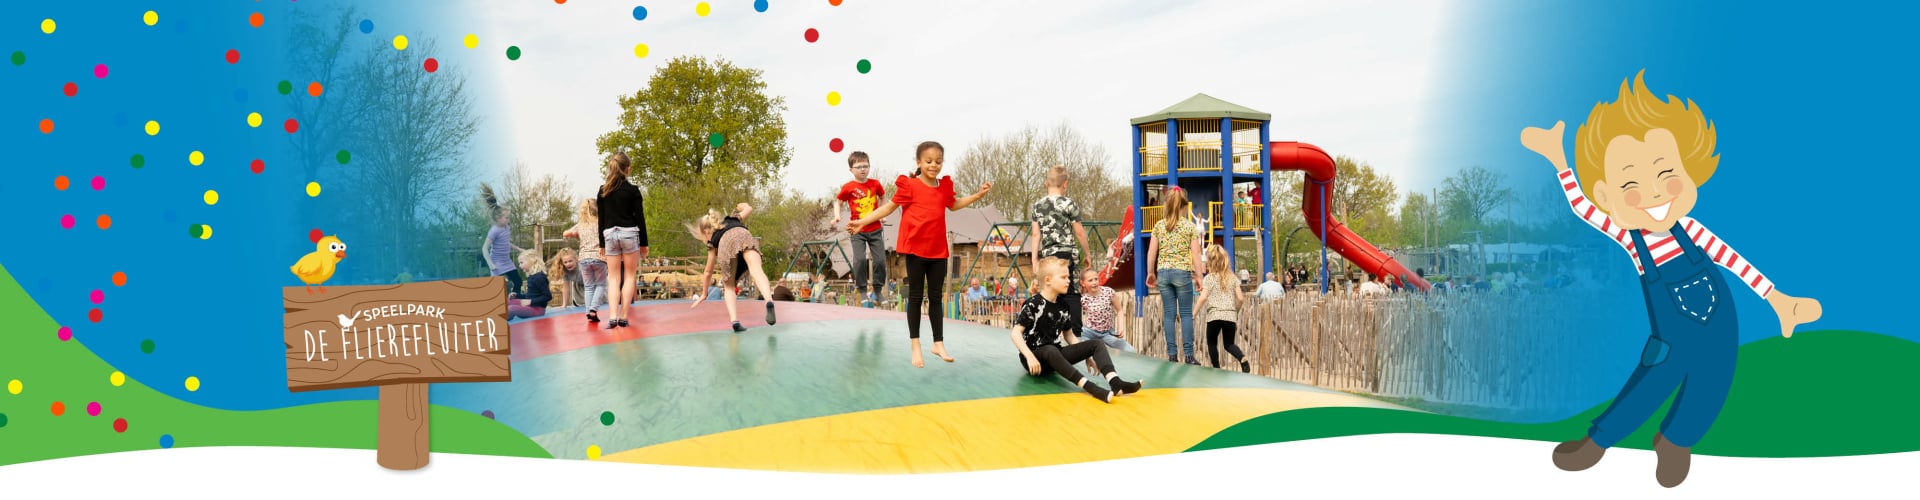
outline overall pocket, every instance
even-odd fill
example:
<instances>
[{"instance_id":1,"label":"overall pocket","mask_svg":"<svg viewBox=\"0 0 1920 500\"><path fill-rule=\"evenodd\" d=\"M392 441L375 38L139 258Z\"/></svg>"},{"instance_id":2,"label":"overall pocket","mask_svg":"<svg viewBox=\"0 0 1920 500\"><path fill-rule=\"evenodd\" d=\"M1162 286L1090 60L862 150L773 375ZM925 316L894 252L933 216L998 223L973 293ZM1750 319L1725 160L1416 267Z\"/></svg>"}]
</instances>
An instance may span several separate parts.
<instances>
[{"instance_id":1,"label":"overall pocket","mask_svg":"<svg viewBox=\"0 0 1920 500\"><path fill-rule=\"evenodd\" d=\"M1713 278L1714 269L1708 268L1700 273L1677 283L1665 285L1680 315L1704 325L1709 322L1717 306L1718 287L1723 285Z\"/></svg>"}]
</instances>

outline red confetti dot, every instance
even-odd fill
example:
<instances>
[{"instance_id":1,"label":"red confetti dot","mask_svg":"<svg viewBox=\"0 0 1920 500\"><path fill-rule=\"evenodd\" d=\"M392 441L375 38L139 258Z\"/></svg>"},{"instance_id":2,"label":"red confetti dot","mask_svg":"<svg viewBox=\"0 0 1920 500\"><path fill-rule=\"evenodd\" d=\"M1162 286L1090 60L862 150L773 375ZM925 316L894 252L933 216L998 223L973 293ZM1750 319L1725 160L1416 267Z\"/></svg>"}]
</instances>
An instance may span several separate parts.
<instances>
[{"instance_id":1,"label":"red confetti dot","mask_svg":"<svg viewBox=\"0 0 1920 500\"><path fill-rule=\"evenodd\" d=\"M50 119L42 119L38 125L39 130L44 134L50 134L54 129L54 122Z\"/></svg>"},{"instance_id":2,"label":"red confetti dot","mask_svg":"<svg viewBox=\"0 0 1920 500\"><path fill-rule=\"evenodd\" d=\"M113 428L116 433L123 433L127 430L128 426L127 421L123 418L117 418L113 424Z\"/></svg>"},{"instance_id":3,"label":"red confetti dot","mask_svg":"<svg viewBox=\"0 0 1920 500\"><path fill-rule=\"evenodd\" d=\"M431 73L436 72L439 66L439 64L435 58L428 58L424 61L423 66L425 71Z\"/></svg>"},{"instance_id":4,"label":"red confetti dot","mask_svg":"<svg viewBox=\"0 0 1920 500\"><path fill-rule=\"evenodd\" d=\"M324 237L324 233L320 229L316 228L310 231L309 236L310 241L316 243Z\"/></svg>"},{"instance_id":5,"label":"red confetti dot","mask_svg":"<svg viewBox=\"0 0 1920 500\"><path fill-rule=\"evenodd\" d=\"M804 37L807 42L812 43L817 41L819 37L819 33L816 29L810 28L804 32Z\"/></svg>"},{"instance_id":6,"label":"red confetti dot","mask_svg":"<svg viewBox=\"0 0 1920 500\"><path fill-rule=\"evenodd\" d=\"M829 143L829 147L831 151L837 153L843 150L844 145L843 141L839 138L832 138Z\"/></svg>"},{"instance_id":7,"label":"red confetti dot","mask_svg":"<svg viewBox=\"0 0 1920 500\"><path fill-rule=\"evenodd\" d=\"M287 119L284 126L287 133L296 133L299 128L299 124L296 119Z\"/></svg>"},{"instance_id":8,"label":"red confetti dot","mask_svg":"<svg viewBox=\"0 0 1920 500\"><path fill-rule=\"evenodd\" d=\"M74 97L77 93L77 85L72 82L66 82L63 87L63 93L68 97Z\"/></svg>"},{"instance_id":9,"label":"red confetti dot","mask_svg":"<svg viewBox=\"0 0 1920 500\"><path fill-rule=\"evenodd\" d=\"M253 173L258 174L262 173L264 169L264 162L259 159L254 159L250 164L250 169Z\"/></svg>"},{"instance_id":10,"label":"red confetti dot","mask_svg":"<svg viewBox=\"0 0 1920 500\"><path fill-rule=\"evenodd\" d=\"M251 26L255 28L258 28L262 26L264 20L262 14L258 12L254 12L249 17L248 21Z\"/></svg>"},{"instance_id":11,"label":"red confetti dot","mask_svg":"<svg viewBox=\"0 0 1920 500\"><path fill-rule=\"evenodd\" d=\"M230 64L236 64L240 58L240 54L237 50L231 49L225 53L225 57L226 61Z\"/></svg>"},{"instance_id":12,"label":"red confetti dot","mask_svg":"<svg viewBox=\"0 0 1920 500\"><path fill-rule=\"evenodd\" d=\"M51 404L50 412L54 416L62 416L66 409L64 403L56 401Z\"/></svg>"},{"instance_id":13,"label":"red confetti dot","mask_svg":"<svg viewBox=\"0 0 1920 500\"><path fill-rule=\"evenodd\" d=\"M89 318L91 322L97 323L102 320L102 310L96 308L89 311Z\"/></svg>"}]
</instances>

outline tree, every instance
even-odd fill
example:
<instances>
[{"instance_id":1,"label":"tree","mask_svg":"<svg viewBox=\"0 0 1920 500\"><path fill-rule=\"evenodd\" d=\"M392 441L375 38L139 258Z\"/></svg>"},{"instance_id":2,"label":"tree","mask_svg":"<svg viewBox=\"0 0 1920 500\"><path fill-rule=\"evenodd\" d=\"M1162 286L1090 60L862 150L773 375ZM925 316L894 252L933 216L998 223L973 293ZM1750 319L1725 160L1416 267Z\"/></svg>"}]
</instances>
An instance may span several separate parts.
<instances>
[{"instance_id":1,"label":"tree","mask_svg":"<svg viewBox=\"0 0 1920 500\"><path fill-rule=\"evenodd\" d=\"M352 117L364 108L354 105L349 93L340 91L356 86L353 78L365 76L350 60L353 54L347 40L361 16L351 7L347 7L330 18L326 16L296 16L290 29L292 43L287 44L287 58L293 73L291 81L318 82L337 90L316 96L309 95L302 89L283 98L294 116L301 120L302 132L286 136L296 155L296 159L307 179L316 179L320 167L332 159L350 128L333 126L334 123L355 123Z\"/></svg>"},{"instance_id":2,"label":"tree","mask_svg":"<svg viewBox=\"0 0 1920 500\"><path fill-rule=\"evenodd\" d=\"M1333 187L1333 199L1328 211L1364 239L1376 246L1388 245L1397 241L1398 236L1392 211L1398 197L1398 192L1394 182L1390 177L1380 173L1368 163L1344 156L1335 157L1336 173L1337 177Z\"/></svg>"},{"instance_id":3,"label":"tree","mask_svg":"<svg viewBox=\"0 0 1920 500\"><path fill-rule=\"evenodd\" d=\"M619 97L618 127L595 140L599 153L625 152L633 162L629 177L647 193L645 208L652 254L675 256L704 255L704 244L689 237L668 236L669 231L684 233L683 224L712 208L728 212L735 203L752 200L777 184L791 156L783 117L784 99L766 95L760 71L697 57L680 57L666 63L636 93Z\"/></svg>"},{"instance_id":4,"label":"tree","mask_svg":"<svg viewBox=\"0 0 1920 500\"><path fill-rule=\"evenodd\" d=\"M1471 230L1484 229L1487 214L1505 201L1512 191L1505 184L1503 176L1484 167L1473 166L1445 179L1440 195L1441 208L1443 217Z\"/></svg>"},{"instance_id":5,"label":"tree","mask_svg":"<svg viewBox=\"0 0 1920 500\"><path fill-rule=\"evenodd\" d=\"M503 187L502 204L509 214L509 224L514 228L512 244L523 248L536 248L541 242L536 240L534 231L522 229L536 225L545 227L546 239L560 239L564 230L574 224L580 201L567 194L572 190L569 183L548 173L535 178L526 163L517 161L509 173ZM542 257L550 257L550 252Z\"/></svg>"},{"instance_id":6,"label":"tree","mask_svg":"<svg viewBox=\"0 0 1920 500\"><path fill-rule=\"evenodd\" d=\"M993 182L993 191L978 203L1000 210L1010 221L1028 220L1031 204L1046 195L1044 182L1051 167L1059 165L1067 169L1068 195L1081 207L1083 220L1120 220L1132 202L1131 188L1127 180L1116 177L1104 149L1088 141L1063 121L1053 128L1044 130L1030 125L1000 138L983 138L975 142L962 156L951 163L957 190L964 194L973 192L985 181Z\"/></svg>"},{"instance_id":7,"label":"tree","mask_svg":"<svg viewBox=\"0 0 1920 500\"><path fill-rule=\"evenodd\" d=\"M1438 245L1431 234L1438 219L1438 208L1426 194L1410 192L1406 196L1399 209L1400 242L1407 246L1421 246Z\"/></svg>"}]
</instances>

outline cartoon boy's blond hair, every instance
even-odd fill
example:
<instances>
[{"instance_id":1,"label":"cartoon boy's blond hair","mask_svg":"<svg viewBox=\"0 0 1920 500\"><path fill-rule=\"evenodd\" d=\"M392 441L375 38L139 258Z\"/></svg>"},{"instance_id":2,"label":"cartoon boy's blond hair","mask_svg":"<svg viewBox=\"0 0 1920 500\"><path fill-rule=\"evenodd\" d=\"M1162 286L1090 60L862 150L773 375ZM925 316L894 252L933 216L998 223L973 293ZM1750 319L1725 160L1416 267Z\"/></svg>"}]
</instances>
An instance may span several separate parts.
<instances>
[{"instance_id":1,"label":"cartoon boy's blond hair","mask_svg":"<svg viewBox=\"0 0 1920 500\"><path fill-rule=\"evenodd\" d=\"M1617 101L1596 103L1585 123L1580 126L1575 135L1576 162L1575 169L1585 196L1593 198L1593 186L1605 177L1604 156L1607 145L1614 137L1625 136L1643 140L1648 130L1666 129L1675 137L1682 163L1697 186L1705 183L1716 170L1719 157L1714 149L1716 141L1715 129L1693 102L1670 95L1663 101L1645 86L1643 69L1629 81L1623 78Z\"/></svg>"}]
</instances>

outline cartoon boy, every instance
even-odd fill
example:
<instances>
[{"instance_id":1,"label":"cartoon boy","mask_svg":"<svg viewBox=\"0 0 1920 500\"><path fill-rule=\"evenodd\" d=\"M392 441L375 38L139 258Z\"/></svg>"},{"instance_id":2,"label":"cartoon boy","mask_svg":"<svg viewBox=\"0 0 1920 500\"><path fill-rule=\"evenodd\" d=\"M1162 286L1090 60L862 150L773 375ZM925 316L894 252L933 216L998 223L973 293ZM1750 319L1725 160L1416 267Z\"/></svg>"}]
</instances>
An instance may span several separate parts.
<instances>
[{"instance_id":1,"label":"cartoon boy","mask_svg":"<svg viewBox=\"0 0 1920 500\"><path fill-rule=\"evenodd\" d=\"M1741 254L1699 222L1687 216L1698 200L1698 188L1714 174L1717 164L1714 127L1691 101L1662 100L1645 86L1643 69L1629 84L1623 80L1617 101L1597 104L1576 133L1577 172L1568 169L1563 148L1563 121L1548 130L1530 127L1521 132L1521 144L1551 161L1573 212L1621 246L1638 269L1652 332L1635 369L1611 405L1597 418L1584 438L1559 444L1553 452L1554 464L1567 471L1583 470L1597 464L1607 449L1634 432L1678 387L1679 393L1652 444L1657 456L1656 479L1664 487L1676 487L1687 476L1692 446L1702 438L1721 410L1732 383L1739 338L1732 288L1743 285L1766 300L1777 314L1783 337L1791 337L1795 326L1819 319L1822 307L1815 299L1791 297L1781 292Z\"/></svg>"}]
</instances>

